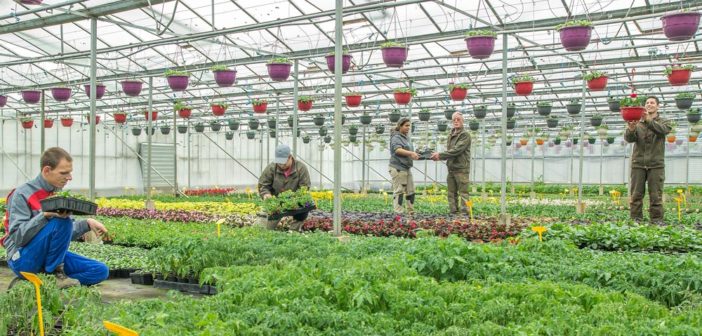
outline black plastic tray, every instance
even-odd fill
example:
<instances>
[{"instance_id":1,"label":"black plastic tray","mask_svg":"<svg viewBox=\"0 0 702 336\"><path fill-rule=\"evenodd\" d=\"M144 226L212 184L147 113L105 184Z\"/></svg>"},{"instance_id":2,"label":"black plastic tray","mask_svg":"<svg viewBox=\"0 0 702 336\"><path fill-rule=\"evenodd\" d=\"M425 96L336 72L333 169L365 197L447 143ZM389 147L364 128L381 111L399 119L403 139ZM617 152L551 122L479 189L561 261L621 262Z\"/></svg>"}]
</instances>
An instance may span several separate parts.
<instances>
[{"instance_id":1,"label":"black plastic tray","mask_svg":"<svg viewBox=\"0 0 702 336\"><path fill-rule=\"evenodd\" d=\"M183 292L198 294L207 295L215 295L217 292L215 286L194 284L186 283L173 282L161 280L154 280L153 284L154 288L158 288L176 290Z\"/></svg>"},{"instance_id":2,"label":"black plastic tray","mask_svg":"<svg viewBox=\"0 0 702 336\"><path fill-rule=\"evenodd\" d=\"M59 196L47 198L41 201L42 211L46 212L69 211L76 215L95 215L97 210L97 204L92 202L68 197Z\"/></svg>"},{"instance_id":3,"label":"black plastic tray","mask_svg":"<svg viewBox=\"0 0 702 336\"><path fill-rule=\"evenodd\" d=\"M432 150L426 150L422 152L417 152L419 156L419 160L430 160L433 152Z\"/></svg>"},{"instance_id":4,"label":"black plastic tray","mask_svg":"<svg viewBox=\"0 0 702 336\"><path fill-rule=\"evenodd\" d=\"M132 284L147 285L153 285L154 281L153 275L150 273L146 273L134 272L129 275L131 279Z\"/></svg>"},{"instance_id":5,"label":"black plastic tray","mask_svg":"<svg viewBox=\"0 0 702 336\"><path fill-rule=\"evenodd\" d=\"M287 211L277 214L272 215L268 215L268 219L271 220L275 220L283 218L283 217L292 216L303 213L312 211L313 210L317 208L314 204L308 207L305 207L294 210Z\"/></svg>"}]
</instances>

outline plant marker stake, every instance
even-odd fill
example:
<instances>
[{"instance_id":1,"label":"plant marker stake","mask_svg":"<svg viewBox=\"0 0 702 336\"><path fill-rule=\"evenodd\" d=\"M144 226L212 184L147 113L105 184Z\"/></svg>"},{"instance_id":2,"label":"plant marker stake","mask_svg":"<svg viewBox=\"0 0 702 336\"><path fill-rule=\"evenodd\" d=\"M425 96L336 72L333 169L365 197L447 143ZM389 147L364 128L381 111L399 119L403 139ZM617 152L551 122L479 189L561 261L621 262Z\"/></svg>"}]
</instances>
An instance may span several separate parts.
<instances>
[{"instance_id":1,"label":"plant marker stake","mask_svg":"<svg viewBox=\"0 0 702 336\"><path fill-rule=\"evenodd\" d=\"M35 274L27 272L20 272L20 274L34 285L36 295L37 303L37 307L39 327L41 336L44 336L44 329L43 316L41 300L40 287L42 285L42 281Z\"/></svg>"},{"instance_id":2,"label":"plant marker stake","mask_svg":"<svg viewBox=\"0 0 702 336\"><path fill-rule=\"evenodd\" d=\"M388 203L388 197L387 192L383 191L383 193L385 204L386 206Z\"/></svg>"},{"instance_id":3,"label":"plant marker stake","mask_svg":"<svg viewBox=\"0 0 702 336\"><path fill-rule=\"evenodd\" d=\"M217 226L217 236L218 238L221 237L221 226L224 222L225 224L225 219L223 218L216 222Z\"/></svg>"},{"instance_id":4,"label":"plant marker stake","mask_svg":"<svg viewBox=\"0 0 702 336\"><path fill-rule=\"evenodd\" d=\"M466 203L465 204L468 209L470 218L470 221L473 222L473 213L472 208L473 204L472 200L468 200L464 202Z\"/></svg>"},{"instance_id":5,"label":"plant marker stake","mask_svg":"<svg viewBox=\"0 0 702 336\"><path fill-rule=\"evenodd\" d=\"M537 233L541 242L543 241L542 236L543 233L547 231L547 228L543 226L535 226L531 228L532 230L533 231Z\"/></svg>"},{"instance_id":6,"label":"plant marker stake","mask_svg":"<svg viewBox=\"0 0 702 336\"><path fill-rule=\"evenodd\" d=\"M138 336L139 334L135 331L109 321L103 321L103 324L107 330L117 334L119 336Z\"/></svg>"},{"instance_id":7,"label":"plant marker stake","mask_svg":"<svg viewBox=\"0 0 702 336\"><path fill-rule=\"evenodd\" d=\"M675 198L675 199L677 203L678 215L678 220L681 221L681 206L682 199L679 197Z\"/></svg>"},{"instance_id":8,"label":"plant marker stake","mask_svg":"<svg viewBox=\"0 0 702 336\"><path fill-rule=\"evenodd\" d=\"M687 204L685 195L684 194L682 189L677 189L677 194L678 192L679 196L682 200L685 208L687 208Z\"/></svg>"}]
</instances>

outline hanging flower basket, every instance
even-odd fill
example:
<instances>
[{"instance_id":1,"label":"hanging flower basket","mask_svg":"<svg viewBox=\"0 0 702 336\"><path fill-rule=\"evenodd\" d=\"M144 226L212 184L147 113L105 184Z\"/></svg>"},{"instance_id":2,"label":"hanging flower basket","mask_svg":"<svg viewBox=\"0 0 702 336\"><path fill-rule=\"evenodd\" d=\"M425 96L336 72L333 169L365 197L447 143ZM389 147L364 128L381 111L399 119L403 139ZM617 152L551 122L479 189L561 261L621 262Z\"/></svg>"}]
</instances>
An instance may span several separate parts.
<instances>
[{"instance_id":1,"label":"hanging flower basket","mask_svg":"<svg viewBox=\"0 0 702 336\"><path fill-rule=\"evenodd\" d=\"M522 96L526 96L532 93L533 89L534 78L525 74L524 76L518 76L512 79L514 86L516 94Z\"/></svg>"},{"instance_id":2,"label":"hanging flower basket","mask_svg":"<svg viewBox=\"0 0 702 336\"><path fill-rule=\"evenodd\" d=\"M54 87L56 88L51 88L52 97L57 101L62 102L68 101L70 99L71 93L71 88L63 87Z\"/></svg>"},{"instance_id":3,"label":"hanging flower basket","mask_svg":"<svg viewBox=\"0 0 702 336\"><path fill-rule=\"evenodd\" d=\"M289 78L292 65L288 59L284 57L273 58L267 65L267 68L269 76L273 81L285 81Z\"/></svg>"},{"instance_id":4,"label":"hanging flower basket","mask_svg":"<svg viewBox=\"0 0 702 336\"><path fill-rule=\"evenodd\" d=\"M179 109L178 112L179 117L186 119L190 118L192 113L192 110L189 108L181 108L183 109Z\"/></svg>"},{"instance_id":5,"label":"hanging flower basket","mask_svg":"<svg viewBox=\"0 0 702 336\"><path fill-rule=\"evenodd\" d=\"M158 117L158 112L156 111L152 111L151 114L152 121L156 121ZM149 116L149 112L148 111L144 111L144 115L146 120L148 120Z\"/></svg>"},{"instance_id":6,"label":"hanging flower basket","mask_svg":"<svg viewBox=\"0 0 702 336\"><path fill-rule=\"evenodd\" d=\"M448 128L448 126L446 122L442 122L440 121L437 125L437 130L440 132L445 132Z\"/></svg>"},{"instance_id":7,"label":"hanging flower basket","mask_svg":"<svg viewBox=\"0 0 702 336\"><path fill-rule=\"evenodd\" d=\"M265 113L267 108L267 101L262 99L254 99L252 102L254 112L259 113Z\"/></svg>"},{"instance_id":8,"label":"hanging flower basket","mask_svg":"<svg viewBox=\"0 0 702 336\"><path fill-rule=\"evenodd\" d=\"M571 100L567 105L566 103L566 107L568 114L572 115L576 115L579 114L582 108L582 104L578 102L580 101L578 100Z\"/></svg>"},{"instance_id":9,"label":"hanging flower basket","mask_svg":"<svg viewBox=\"0 0 702 336\"><path fill-rule=\"evenodd\" d=\"M676 95L675 99L676 107L681 110L686 110L692 107L693 101L695 95L696 94L687 92L683 92Z\"/></svg>"},{"instance_id":10,"label":"hanging flower basket","mask_svg":"<svg viewBox=\"0 0 702 336\"><path fill-rule=\"evenodd\" d=\"M690 80L691 76L691 72L694 70L695 66L693 65L687 65L683 66L667 66L664 72L667 76L669 83L673 86L680 86L687 85Z\"/></svg>"},{"instance_id":11,"label":"hanging flower basket","mask_svg":"<svg viewBox=\"0 0 702 336\"><path fill-rule=\"evenodd\" d=\"M351 93L347 93L343 96L345 96L345 100L348 107L357 107L361 105L362 99L362 95L359 93L353 92Z\"/></svg>"},{"instance_id":12,"label":"hanging flower basket","mask_svg":"<svg viewBox=\"0 0 702 336\"><path fill-rule=\"evenodd\" d=\"M509 102L506 109L507 114L507 118L511 118L515 116L516 112L516 107L515 103Z\"/></svg>"},{"instance_id":13,"label":"hanging flower basket","mask_svg":"<svg viewBox=\"0 0 702 336\"><path fill-rule=\"evenodd\" d=\"M589 91L600 91L605 89L607 84L608 78L606 73L598 71L593 71L587 74L582 78L586 81Z\"/></svg>"},{"instance_id":14,"label":"hanging flower basket","mask_svg":"<svg viewBox=\"0 0 702 336\"><path fill-rule=\"evenodd\" d=\"M551 117L546 120L547 122L547 127L550 128L554 128L558 127L559 120L557 118Z\"/></svg>"},{"instance_id":15,"label":"hanging flower basket","mask_svg":"<svg viewBox=\"0 0 702 336\"><path fill-rule=\"evenodd\" d=\"M401 68L407 59L408 55L408 48L404 45L399 43L393 42L386 42L381 45L382 58L387 67L392 67Z\"/></svg>"},{"instance_id":16,"label":"hanging flower basket","mask_svg":"<svg viewBox=\"0 0 702 336\"><path fill-rule=\"evenodd\" d=\"M559 33L562 46L568 51L575 51L584 50L589 45L592 31L592 23L587 20L580 20L576 21L569 21L564 24L557 25L556 29Z\"/></svg>"},{"instance_id":17,"label":"hanging flower basket","mask_svg":"<svg viewBox=\"0 0 702 336\"><path fill-rule=\"evenodd\" d=\"M611 112L619 112L620 110L620 100L615 98L609 98L608 101L608 107Z\"/></svg>"},{"instance_id":18,"label":"hanging flower basket","mask_svg":"<svg viewBox=\"0 0 702 336\"><path fill-rule=\"evenodd\" d=\"M469 129L473 131L477 131L480 127L480 123L477 121L473 120L469 122Z\"/></svg>"},{"instance_id":19,"label":"hanging flower basket","mask_svg":"<svg viewBox=\"0 0 702 336\"><path fill-rule=\"evenodd\" d=\"M350 68L352 57L351 55L346 54L345 50L342 56L342 73L345 74ZM329 71L333 73L335 72L335 56L334 52L329 54L325 56L327 66Z\"/></svg>"},{"instance_id":20,"label":"hanging flower basket","mask_svg":"<svg viewBox=\"0 0 702 336\"><path fill-rule=\"evenodd\" d=\"M506 124L506 128L509 130L511 130L515 128L516 124L516 120L514 119L509 119L511 120L507 120Z\"/></svg>"},{"instance_id":21,"label":"hanging flower basket","mask_svg":"<svg viewBox=\"0 0 702 336\"><path fill-rule=\"evenodd\" d=\"M214 121L210 123L210 129L215 132L216 132L220 131L222 126L219 122Z\"/></svg>"},{"instance_id":22,"label":"hanging flower basket","mask_svg":"<svg viewBox=\"0 0 702 336\"><path fill-rule=\"evenodd\" d=\"M52 119L44 119L43 125L45 129L52 128L54 124L54 120Z\"/></svg>"},{"instance_id":23,"label":"hanging flower basket","mask_svg":"<svg viewBox=\"0 0 702 336\"><path fill-rule=\"evenodd\" d=\"M311 137L306 135L307 136L302 137L302 140L304 144L306 144L310 143L311 139Z\"/></svg>"},{"instance_id":24,"label":"hanging flower basket","mask_svg":"<svg viewBox=\"0 0 702 336\"><path fill-rule=\"evenodd\" d=\"M465 99L467 95L468 84L449 84L449 93L451 100L456 101L461 101Z\"/></svg>"},{"instance_id":25,"label":"hanging flower basket","mask_svg":"<svg viewBox=\"0 0 702 336\"><path fill-rule=\"evenodd\" d=\"M215 81L219 87L231 87L235 83L237 71L229 69L225 66L219 65L218 66L214 66L209 69L213 72Z\"/></svg>"},{"instance_id":26,"label":"hanging flower basket","mask_svg":"<svg viewBox=\"0 0 702 336\"><path fill-rule=\"evenodd\" d=\"M315 126L323 126L325 122L325 117L322 115L318 115L313 118L313 123L314 121Z\"/></svg>"},{"instance_id":27,"label":"hanging flower basket","mask_svg":"<svg viewBox=\"0 0 702 336\"><path fill-rule=\"evenodd\" d=\"M126 122L127 118L127 114L125 113L115 113L113 114L114 120L117 124L123 124Z\"/></svg>"},{"instance_id":28,"label":"hanging flower basket","mask_svg":"<svg viewBox=\"0 0 702 336\"><path fill-rule=\"evenodd\" d=\"M360 116L360 120L361 124L366 125L368 125L372 123L372 116L367 114L364 114Z\"/></svg>"},{"instance_id":29,"label":"hanging flower basket","mask_svg":"<svg viewBox=\"0 0 702 336\"><path fill-rule=\"evenodd\" d=\"M416 95L416 89L412 88L398 88L393 90L395 102L399 105L406 105L410 103L412 97Z\"/></svg>"},{"instance_id":30,"label":"hanging flower basket","mask_svg":"<svg viewBox=\"0 0 702 336\"><path fill-rule=\"evenodd\" d=\"M601 115L595 115L591 117L590 122L593 127L597 127L601 126L603 118Z\"/></svg>"},{"instance_id":31,"label":"hanging flower basket","mask_svg":"<svg viewBox=\"0 0 702 336\"><path fill-rule=\"evenodd\" d=\"M681 41L690 39L695 35L699 26L701 14L696 12L682 12L680 13L676 13L665 15L661 17L664 33L667 38L672 41Z\"/></svg>"},{"instance_id":32,"label":"hanging flower basket","mask_svg":"<svg viewBox=\"0 0 702 336\"><path fill-rule=\"evenodd\" d=\"M272 129L276 128L277 122L275 118L269 118L267 121L268 128L271 129Z\"/></svg>"},{"instance_id":33,"label":"hanging flower basket","mask_svg":"<svg viewBox=\"0 0 702 336\"><path fill-rule=\"evenodd\" d=\"M537 110L538 114L542 116L549 116L552 110L552 105L550 102L546 101L541 101L537 103Z\"/></svg>"},{"instance_id":34,"label":"hanging flower basket","mask_svg":"<svg viewBox=\"0 0 702 336\"><path fill-rule=\"evenodd\" d=\"M23 90L25 91L21 91L22 99L23 97L24 102L30 104L34 104L39 102L41 98L41 91L35 90Z\"/></svg>"},{"instance_id":35,"label":"hanging flower basket","mask_svg":"<svg viewBox=\"0 0 702 336\"><path fill-rule=\"evenodd\" d=\"M0 95L0 108L6 106L7 100L7 96L5 95Z\"/></svg>"},{"instance_id":36,"label":"hanging flower basket","mask_svg":"<svg viewBox=\"0 0 702 336\"><path fill-rule=\"evenodd\" d=\"M394 110L387 116L389 117L389 121L394 123L398 122L401 116L401 114L399 111L395 110Z\"/></svg>"},{"instance_id":37,"label":"hanging flower basket","mask_svg":"<svg viewBox=\"0 0 702 336\"><path fill-rule=\"evenodd\" d=\"M131 133L135 136L140 136L142 132L142 129L137 127L135 127L131 129Z\"/></svg>"},{"instance_id":38,"label":"hanging flower basket","mask_svg":"<svg viewBox=\"0 0 702 336\"><path fill-rule=\"evenodd\" d=\"M19 121L21 121L21 125L23 129L30 129L32 128L34 124L34 120L33 120L30 118L23 118Z\"/></svg>"},{"instance_id":39,"label":"hanging flower basket","mask_svg":"<svg viewBox=\"0 0 702 336\"><path fill-rule=\"evenodd\" d=\"M383 134L385 130L385 125L379 124L380 125L376 125L375 130L376 134Z\"/></svg>"},{"instance_id":40,"label":"hanging flower basket","mask_svg":"<svg viewBox=\"0 0 702 336\"><path fill-rule=\"evenodd\" d=\"M102 84L96 84L96 99L101 99L104 95L106 91L106 86ZM90 97L90 84L85 84L84 87L84 91L88 97L89 99Z\"/></svg>"},{"instance_id":41,"label":"hanging flower basket","mask_svg":"<svg viewBox=\"0 0 702 336\"><path fill-rule=\"evenodd\" d=\"M308 96L301 96L299 97L298 98L297 104L298 106L298 110L305 111L309 111L312 107L313 102L313 98Z\"/></svg>"},{"instance_id":42,"label":"hanging flower basket","mask_svg":"<svg viewBox=\"0 0 702 336\"><path fill-rule=\"evenodd\" d=\"M626 121L633 121L640 120L645 112L644 106L645 100L640 98L635 93L631 93L630 97L625 98L620 101L620 107L622 118Z\"/></svg>"},{"instance_id":43,"label":"hanging flower basket","mask_svg":"<svg viewBox=\"0 0 702 336\"><path fill-rule=\"evenodd\" d=\"M203 133L205 128L204 124L200 123L198 123L194 125L194 128L197 133Z\"/></svg>"},{"instance_id":44,"label":"hanging flower basket","mask_svg":"<svg viewBox=\"0 0 702 336\"><path fill-rule=\"evenodd\" d=\"M693 108L688 111L686 115L687 117L687 119L690 124L694 124L700 121L700 118L701 116L699 108Z\"/></svg>"},{"instance_id":45,"label":"hanging flower basket","mask_svg":"<svg viewBox=\"0 0 702 336\"><path fill-rule=\"evenodd\" d=\"M187 89L189 83L189 79L190 73L183 71L179 71L168 69L165 74L168 84L172 91L183 91Z\"/></svg>"},{"instance_id":46,"label":"hanging flower basket","mask_svg":"<svg viewBox=\"0 0 702 336\"><path fill-rule=\"evenodd\" d=\"M214 116L224 116L226 111L228 107L228 105L223 103L213 103L215 104L211 104L211 110Z\"/></svg>"},{"instance_id":47,"label":"hanging flower basket","mask_svg":"<svg viewBox=\"0 0 702 336\"><path fill-rule=\"evenodd\" d=\"M475 118L479 119L483 119L486 117L487 111L487 105L476 105L473 110L474 110L474 114Z\"/></svg>"},{"instance_id":48,"label":"hanging flower basket","mask_svg":"<svg viewBox=\"0 0 702 336\"><path fill-rule=\"evenodd\" d=\"M469 53L472 58L477 59L485 59L490 57L494 50L495 43L496 37L496 33L490 30L475 30L467 33L467 37L464 39Z\"/></svg>"},{"instance_id":49,"label":"hanging flower basket","mask_svg":"<svg viewBox=\"0 0 702 336\"><path fill-rule=\"evenodd\" d=\"M178 125L177 128L177 130L179 134L183 134L187 133L188 129L188 126L186 125Z\"/></svg>"},{"instance_id":50,"label":"hanging flower basket","mask_svg":"<svg viewBox=\"0 0 702 336\"><path fill-rule=\"evenodd\" d=\"M71 117L62 117L61 116L60 121L63 127L70 127L73 125L74 119Z\"/></svg>"},{"instance_id":51,"label":"hanging flower basket","mask_svg":"<svg viewBox=\"0 0 702 336\"><path fill-rule=\"evenodd\" d=\"M255 131L247 131L246 133L247 139L251 140L254 139L256 134Z\"/></svg>"},{"instance_id":52,"label":"hanging flower basket","mask_svg":"<svg viewBox=\"0 0 702 336\"><path fill-rule=\"evenodd\" d=\"M320 136L326 136L328 132L327 128L323 126L319 128L318 132ZM354 127L352 127L348 130L352 130L350 129Z\"/></svg>"},{"instance_id":53,"label":"hanging flower basket","mask_svg":"<svg viewBox=\"0 0 702 336\"><path fill-rule=\"evenodd\" d=\"M142 89L143 83L143 82L136 80L130 81L132 80L127 80L129 81L123 81L120 83L122 88L122 91L128 96L134 97L139 95Z\"/></svg>"},{"instance_id":54,"label":"hanging flower basket","mask_svg":"<svg viewBox=\"0 0 702 336\"><path fill-rule=\"evenodd\" d=\"M225 139L228 140L233 140L234 134L233 132L226 132L225 135Z\"/></svg>"},{"instance_id":55,"label":"hanging flower basket","mask_svg":"<svg viewBox=\"0 0 702 336\"><path fill-rule=\"evenodd\" d=\"M240 122L239 121L234 119L230 119L228 122L228 126L230 130L234 131L238 130L240 126Z\"/></svg>"},{"instance_id":56,"label":"hanging flower basket","mask_svg":"<svg viewBox=\"0 0 702 336\"><path fill-rule=\"evenodd\" d=\"M332 136L326 135L328 136L324 136L323 141L327 144L331 143L332 138L330 137Z\"/></svg>"},{"instance_id":57,"label":"hanging flower basket","mask_svg":"<svg viewBox=\"0 0 702 336\"><path fill-rule=\"evenodd\" d=\"M431 117L431 113L429 109L423 109L419 111L418 116L419 120L424 122L429 121Z\"/></svg>"},{"instance_id":58,"label":"hanging flower basket","mask_svg":"<svg viewBox=\"0 0 702 336\"><path fill-rule=\"evenodd\" d=\"M260 124L259 123L258 121L254 119L250 119L248 122L248 126L250 130L256 130L258 129Z\"/></svg>"},{"instance_id":59,"label":"hanging flower basket","mask_svg":"<svg viewBox=\"0 0 702 336\"><path fill-rule=\"evenodd\" d=\"M351 125L349 128L349 134L352 135L356 135L358 132L358 127L355 125Z\"/></svg>"}]
</instances>

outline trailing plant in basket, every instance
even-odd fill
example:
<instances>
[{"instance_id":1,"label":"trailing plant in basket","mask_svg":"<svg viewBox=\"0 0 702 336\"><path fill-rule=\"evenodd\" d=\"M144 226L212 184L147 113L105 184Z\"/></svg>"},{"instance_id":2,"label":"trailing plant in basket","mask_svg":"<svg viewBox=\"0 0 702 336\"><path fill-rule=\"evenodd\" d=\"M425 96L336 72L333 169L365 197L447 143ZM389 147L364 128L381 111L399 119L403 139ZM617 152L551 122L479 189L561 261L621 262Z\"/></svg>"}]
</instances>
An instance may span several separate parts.
<instances>
[{"instance_id":1,"label":"trailing plant in basket","mask_svg":"<svg viewBox=\"0 0 702 336\"><path fill-rule=\"evenodd\" d=\"M666 67L663 74L668 75L672 74L672 71L675 70L687 70L691 71L695 70L696 66L694 65L677 65L675 66L666 66Z\"/></svg>"},{"instance_id":2,"label":"trailing plant in basket","mask_svg":"<svg viewBox=\"0 0 702 336\"><path fill-rule=\"evenodd\" d=\"M398 42L385 42L380 45L381 50L382 48L399 47L406 47L406 45Z\"/></svg>"},{"instance_id":3,"label":"trailing plant in basket","mask_svg":"<svg viewBox=\"0 0 702 336\"><path fill-rule=\"evenodd\" d=\"M526 75L519 75L521 76L516 76L512 78L512 83L530 82L534 82L535 80L532 76Z\"/></svg>"},{"instance_id":4,"label":"trailing plant in basket","mask_svg":"<svg viewBox=\"0 0 702 336\"><path fill-rule=\"evenodd\" d=\"M676 99L694 99L695 95L695 93L687 92L681 92L683 93L678 93L675 98Z\"/></svg>"},{"instance_id":5,"label":"trailing plant in basket","mask_svg":"<svg viewBox=\"0 0 702 336\"><path fill-rule=\"evenodd\" d=\"M497 33L493 31L488 29L481 29L479 30L473 30L466 33L467 38L468 37L479 37L477 36L486 37L496 37Z\"/></svg>"},{"instance_id":6,"label":"trailing plant in basket","mask_svg":"<svg viewBox=\"0 0 702 336\"><path fill-rule=\"evenodd\" d=\"M186 109L192 109L192 107L181 101L177 101L174 105L174 110L177 111L183 110Z\"/></svg>"},{"instance_id":7,"label":"trailing plant in basket","mask_svg":"<svg viewBox=\"0 0 702 336\"><path fill-rule=\"evenodd\" d=\"M170 69L167 69L165 73L165 77L176 76L188 76L192 75L190 73L186 71L182 71Z\"/></svg>"},{"instance_id":8,"label":"trailing plant in basket","mask_svg":"<svg viewBox=\"0 0 702 336\"><path fill-rule=\"evenodd\" d=\"M572 20L565 22L566 23L556 25L555 30L559 31L560 30L564 28L571 27L588 27L592 26L592 22L588 20Z\"/></svg>"},{"instance_id":9,"label":"trailing plant in basket","mask_svg":"<svg viewBox=\"0 0 702 336\"><path fill-rule=\"evenodd\" d=\"M269 64L292 64L292 62L286 57L274 57L276 58L272 58L268 63Z\"/></svg>"},{"instance_id":10,"label":"trailing plant in basket","mask_svg":"<svg viewBox=\"0 0 702 336\"><path fill-rule=\"evenodd\" d=\"M268 103L266 99L253 99L252 101L252 105L260 105Z\"/></svg>"},{"instance_id":11,"label":"trailing plant in basket","mask_svg":"<svg viewBox=\"0 0 702 336\"><path fill-rule=\"evenodd\" d=\"M218 106L224 109L228 108L228 104L223 102L215 102L211 103L211 106Z\"/></svg>"},{"instance_id":12,"label":"trailing plant in basket","mask_svg":"<svg viewBox=\"0 0 702 336\"><path fill-rule=\"evenodd\" d=\"M298 98L298 102L304 102L302 103L310 102L314 100L313 97L309 96L299 96Z\"/></svg>"},{"instance_id":13,"label":"trailing plant in basket","mask_svg":"<svg viewBox=\"0 0 702 336\"><path fill-rule=\"evenodd\" d=\"M469 88L469 84L462 84L458 83L460 84L449 84L448 87L449 91L450 91L456 88L461 89L467 89Z\"/></svg>"},{"instance_id":14,"label":"trailing plant in basket","mask_svg":"<svg viewBox=\"0 0 702 336\"><path fill-rule=\"evenodd\" d=\"M412 97L416 96L417 92L415 88L397 88L392 91L395 93L410 93Z\"/></svg>"},{"instance_id":15,"label":"trailing plant in basket","mask_svg":"<svg viewBox=\"0 0 702 336\"><path fill-rule=\"evenodd\" d=\"M21 120L20 121L23 123L32 121L34 120L30 117L23 117L19 119Z\"/></svg>"},{"instance_id":16,"label":"trailing plant in basket","mask_svg":"<svg viewBox=\"0 0 702 336\"><path fill-rule=\"evenodd\" d=\"M227 66L223 65L215 65L211 67L210 66L210 70L213 72L220 71L226 71L230 69Z\"/></svg>"},{"instance_id":17,"label":"trailing plant in basket","mask_svg":"<svg viewBox=\"0 0 702 336\"><path fill-rule=\"evenodd\" d=\"M588 73L583 76L584 80L589 81L598 78L602 77L606 77L608 75L604 72L598 71L597 70Z\"/></svg>"}]
</instances>

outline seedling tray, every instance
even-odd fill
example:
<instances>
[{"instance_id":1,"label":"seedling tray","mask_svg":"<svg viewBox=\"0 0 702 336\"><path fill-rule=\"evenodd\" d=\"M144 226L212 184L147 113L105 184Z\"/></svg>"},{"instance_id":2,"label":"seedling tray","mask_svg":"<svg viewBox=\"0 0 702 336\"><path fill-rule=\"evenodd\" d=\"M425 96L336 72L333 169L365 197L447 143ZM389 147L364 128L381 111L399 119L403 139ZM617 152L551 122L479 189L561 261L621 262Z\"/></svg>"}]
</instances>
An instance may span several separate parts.
<instances>
[{"instance_id":1,"label":"seedling tray","mask_svg":"<svg viewBox=\"0 0 702 336\"><path fill-rule=\"evenodd\" d=\"M418 152L419 158L419 160L427 160L431 159L431 156L433 152L432 150L426 150L422 152Z\"/></svg>"},{"instance_id":2,"label":"seedling tray","mask_svg":"<svg viewBox=\"0 0 702 336\"><path fill-rule=\"evenodd\" d=\"M41 201L42 211L47 212L56 212L60 211L63 212L70 211L74 215L95 215L97 210L97 204L92 202L69 197L59 196L47 198Z\"/></svg>"},{"instance_id":3,"label":"seedling tray","mask_svg":"<svg viewBox=\"0 0 702 336\"><path fill-rule=\"evenodd\" d=\"M317 208L314 204L308 207L304 207L297 209L283 212L271 215L268 215L268 219L271 220L276 220L280 219L284 217L297 215L303 213L309 212Z\"/></svg>"}]
</instances>

